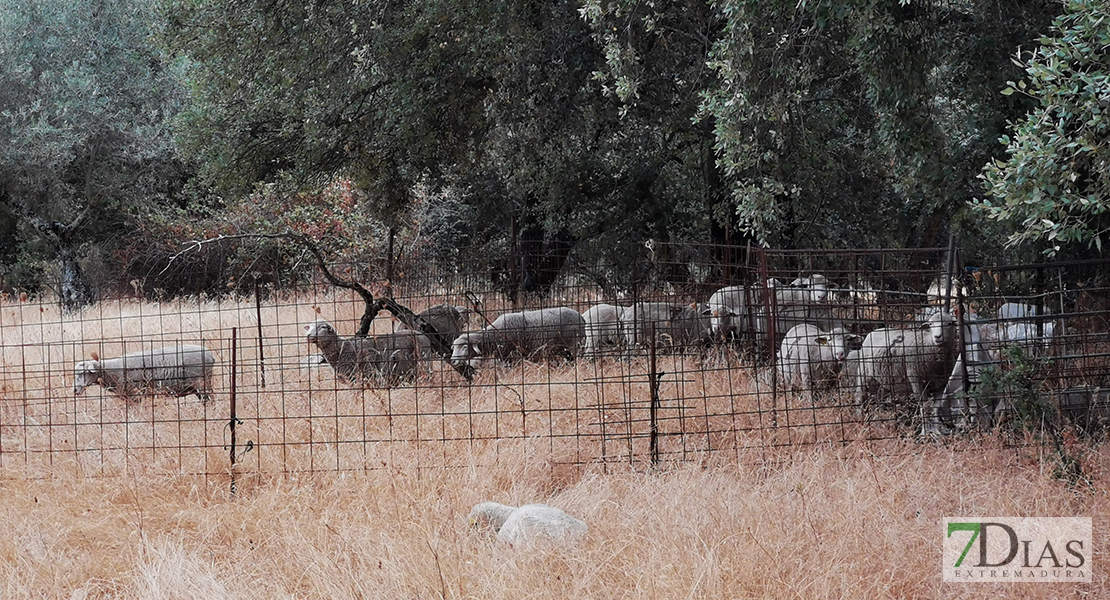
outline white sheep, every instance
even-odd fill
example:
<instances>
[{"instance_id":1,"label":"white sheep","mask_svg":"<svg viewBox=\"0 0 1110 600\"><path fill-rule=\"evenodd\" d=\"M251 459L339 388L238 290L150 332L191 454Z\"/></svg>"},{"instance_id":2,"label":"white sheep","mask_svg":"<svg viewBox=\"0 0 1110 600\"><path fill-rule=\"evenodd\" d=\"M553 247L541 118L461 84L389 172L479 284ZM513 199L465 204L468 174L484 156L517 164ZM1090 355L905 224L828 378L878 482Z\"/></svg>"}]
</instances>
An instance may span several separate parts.
<instances>
[{"instance_id":1,"label":"white sheep","mask_svg":"<svg viewBox=\"0 0 1110 600\"><path fill-rule=\"evenodd\" d=\"M1054 321L1044 321L1039 335L1036 322L1037 308L1016 303L1004 303L998 312L998 320L982 320L973 312L969 314L964 326L964 348L953 368L945 388L940 412L950 416L962 426L967 426L967 417L974 416L983 428L993 425L998 408L995 400L981 401L966 394L968 387L973 387L978 383L985 368L1001 364L1003 357L1003 349L1010 345L1015 344L1034 353L1048 347L1055 335Z\"/></svg>"},{"instance_id":2,"label":"white sheep","mask_svg":"<svg viewBox=\"0 0 1110 600\"><path fill-rule=\"evenodd\" d=\"M351 382L367 382L378 378L388 386L415 376L418 365L431 357L430 341L422 333L404 330L377 336L340 338L332 325L323 319L304 327L306 338L317 346L323 356L341 378Z\"/></svg>"},{"instance_id":3,"label":"white sheep","mask_svg":"<svg viewBox=\"0 0 1110 600\"><path fill-rule=\"evenodd\" d=\"M717 339L726 339L730 337L738 337L748 330L747 314L752 292L745 285L735 285L718 289L708 300L703 314L710 319L710 330L711 336Z\"/></svg>"},{"instance_id":4,"label":"white sheep","mask_svg":"<svg viewBox=\"0 0 1110 600\"><path fill-rule=\"evenodd\" d=\"M620 320L620 326L628 349L644 346L651 342L651 334L653 326L655 331L655 343L659 346L680 350L711 340L710 318L706 317L704 307L693 303L687 305L662 302L637 302L622 313Z\"/></svg>"},{"instance_id":5,"label":"white sheep","mask_svg":"<svg viewBox=\"0 0 1110 600\"><path fill-rule=\"evenodd\" d=\"M528 359L544 356L574 358L585 335L585 323L581 315L572 308L558 307L502 314L484 329L474 332L462 333L453 342L451 362L459 366L468 365L477 369L486 358L507 359L518 354Z\"/></svg>"},{"instance_id":6,"label":"white sheep","mask_svg":"<svg viewBox=\"0 0 1110 600\"><path fill-rule=\"evenodd\" d=\"M956 320L949 312L934 313L923 326L915 329L879 329L871 332L863 340L857 365L856 398L857 406L862 410L871 394L878 392L893 395L905 395L908 391L923 408L926 432L935 432L940 424L936 422L937 405L932 396L943 392L959 355Z\"/></svg>"},{"instance_id":7,"label":"white sheep","mask_svg":"<svg viewBox=\"0 0 1110 600\"><path fill-rule=\"evenodd\" d=\"M859 342L859 338L841 328L835 328L828 333L813 324L800 324L788 331L781 345L778 368L787 389L800 389L806 391L812 402L817 390L835 385L853 345Z\"/></svg>"},{"instance_id":8,"label":"white sheep","mask_svg":"<svg viewBox=\"0 0 1110 600\"><path fill-rule=\"evenodd\" d=\"M774 289L783 287L780 282L772 278L767 281L766 285L758 284L753 286L739 285L728 286L715 291L706 303L703 314L710 319L711 336L717 339L737 338L749 331L751 311L762 301L764 288Z\"/></svg>"},{"instance_id":9,"label":"white sheep","mask_svg":"<svg viewBox=\"0 0 1110 600\"><path fill-rule=\"evenodd\" d=\"M483 502L473 507L469 514L468 523L473 527L489 528L496 532L498 540L512 544L529 542L541 538L559 541L568 541L582 538L587 534L589 525L557 508L544 504L527 504L518 508L494 502Z\"/></svg>"},{"instance_id":10,"label":"white sheep","mask_svg":"<svg viewBox=\"0 0 1110 600\"><path fill-rule=\"evenodd\" d=\"M769 342L774 346L778 346L789 330L797 325L805 323L816 324L822 327L831 328L835 326L832 308L829 304L829 291L826 277L819 273L797 278L788 286L771 286L753 289L751 294L752 305L749 309L749 316L756 343L762 345ZM772 323L775 331L774 340L769 339Z\"/></svg>"},{"instance_id":11,"label":"white sheep","mask_svg":"<svg viewBox=\"0 0 1110 600\"><path fill-rule=\"evenodd\" d=\"M595 357L601 354L604 347L619 347L623 342L620 326L620 319L626 308L605 303L600 303L589 308L582 313L585 329L585 342L584 355L588 357Z\"/></svg>"},{"instance_id":12,"label":"white sheep","mask_svg":"<svg viewBox=\"0 0 1110 600\"><path fill-rule=\"evenodd\" d=\"M159 392L179 397L195 393L205 405L210 401L212 388L212 370L217 361L215 355L205 347L198 345L179 345L151 349L130 353L121 357L99 360L94 353L93 359L79 362L74 366L74 395L80 395L87 386L97 383L127 400L138 391Z\"/></svg>"},{"instance_id":13,"label":"white sheep","mask_svg":"<svg viewBox=\"0 0 1110 600\"><path fill-rule=\"evenodd\" d=\"M926 293L926 297L927 303L933 306L944 306L946 299L950 307L956 306L960 297L967 299L970 295L967 287L957 280L951 280L946 274L932 281L928 287Z\"/></svg>"},{"instance_id":14,"label":"white sheep","mask_svg":"<svg viewBox=\"0 0 1110 600\"><path fill-rule=\"evenodd\" d=\"M1003 346L1016 344L1033 354L1038 354L1047 350L1056 335L1055 321L1044 318L1050 312L1046 309L1043 314L1039 314L1038 307L1016 303L1006 302L999 308L998 315L1000 332L999 343Z\"/></svg>"}]
</instances>

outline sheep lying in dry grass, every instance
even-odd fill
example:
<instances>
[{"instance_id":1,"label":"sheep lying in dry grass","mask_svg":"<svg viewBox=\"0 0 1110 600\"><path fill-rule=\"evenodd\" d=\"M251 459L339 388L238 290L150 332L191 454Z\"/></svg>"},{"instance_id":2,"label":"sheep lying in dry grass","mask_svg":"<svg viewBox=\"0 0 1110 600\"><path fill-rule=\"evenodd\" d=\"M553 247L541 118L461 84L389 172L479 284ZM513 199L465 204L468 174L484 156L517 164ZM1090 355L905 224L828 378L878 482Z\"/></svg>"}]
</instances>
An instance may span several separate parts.
<instances>
[{"instance_id":1,"label":"sheep lying in dry grass","mask_svg":"<svg viewBox=\"0 0 1110 600\"><path fill-rule=\"evenodd\" d=\"M210 401L213 368L217 361L215 355L205 347L198 345L180 345L150 349L127 354L121 357L101 360L93 353L93 359L79 362L74 366L74 393L79 396L86 387L96 383L128 400L138 392L162 393L179 397L195 393L205 405Z\"/></svg>"},{"instance_id":2,"label":"sheep lying in dry grass","mask_svg":"<svg viewBox=\"0 0 1110 600\"><path fill-rule=\"evenodd\" d=\"M471 526L488 528L496 531L498 540L512 544L523 543L542 538L551 540L564 541L578 539L586 535L588 528L586 523L557 508L543 504L527 504L518 508L494 502L484 502L474 506L469 515L469 522Z\"/></svg>"}]
</instances>

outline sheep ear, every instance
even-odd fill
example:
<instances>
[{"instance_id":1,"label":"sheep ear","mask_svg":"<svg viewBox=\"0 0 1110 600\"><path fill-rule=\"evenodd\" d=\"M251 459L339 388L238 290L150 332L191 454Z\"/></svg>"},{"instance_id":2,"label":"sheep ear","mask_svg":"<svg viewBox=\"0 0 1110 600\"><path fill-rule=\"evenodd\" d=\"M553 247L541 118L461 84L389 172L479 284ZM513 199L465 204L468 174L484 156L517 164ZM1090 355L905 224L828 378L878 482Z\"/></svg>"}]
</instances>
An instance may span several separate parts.
<instances>
[{"instance_id":1,"label":"sheep ear","mask_svg":"<svg viewBox=\"0 0 1110 600\"><path fill-rule=\"evenodd\" d=\"M90 356L93 361L98 361L100 360L97 352L92 352L91 351Z\"/></svg>"}]
</instances>

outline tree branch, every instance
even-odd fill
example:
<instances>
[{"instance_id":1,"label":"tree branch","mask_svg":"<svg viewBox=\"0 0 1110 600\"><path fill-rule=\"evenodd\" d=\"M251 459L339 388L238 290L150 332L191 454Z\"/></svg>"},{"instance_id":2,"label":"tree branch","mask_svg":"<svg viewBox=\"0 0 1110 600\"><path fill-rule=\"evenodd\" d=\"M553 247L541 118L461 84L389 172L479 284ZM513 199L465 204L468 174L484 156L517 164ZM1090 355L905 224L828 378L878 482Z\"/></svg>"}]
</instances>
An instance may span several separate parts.
<instances>
[{"instance_id":1,"label":"tree branch","mask_svg":"<svg viewBox=\"0 0 1110 600\"><path fill-rule=\"evenodd\" d=\"M159 274L164 273L178 257L207 245L231 240L252 239L272 239L289 240L301 246L313 255L317 266L325 278L334 286L355 291L363 299L365 307L356 336L361 337L367 336L375 316L383 309L387 310L413 331L418 331L425 334L438 355L468 381L472 380L475 372L473 368L465 364L459 366L451 362L452 349L450 344L443 341L435 328L408 308L386 297L375 299L372 293L359 283L342 279L333 274L329 269L322 253L315 243L305 235L289 232L281 233L257 233L222 235L202 240L192 240L185 242L186 248L172 256Z\"/></svg>"}]
</instances>

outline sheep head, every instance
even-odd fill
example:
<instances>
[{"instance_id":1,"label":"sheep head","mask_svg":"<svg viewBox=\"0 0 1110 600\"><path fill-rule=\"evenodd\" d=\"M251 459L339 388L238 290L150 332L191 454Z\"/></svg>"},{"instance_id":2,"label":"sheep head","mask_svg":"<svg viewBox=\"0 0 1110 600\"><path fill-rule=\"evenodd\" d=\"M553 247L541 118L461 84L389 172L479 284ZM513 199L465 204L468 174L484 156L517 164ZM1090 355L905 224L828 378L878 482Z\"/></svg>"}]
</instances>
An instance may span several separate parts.
<instances>
[{"instance_id":1,"label":"sheep head","mask_svg":"<svg viewBox=\"0 0 1110 600\"><path fill-rule=\"evenodd\" d=\"M84 389L90 385L98 383L100 379L101 366L99 360L93 359L79 362L75 365L74 372L74 394L79 395L83 393Z\"/></svg>"},{"instance_id":2,"label":"sheep head","mask_svg":"<svg viewBox=\"0 0 1110 600\"><path fill-rule=\"evenodd\" d=\"M943 311L932 314L923 327L928 328L934 344L938 346L943 346L948 345L954 340L956 324L956 318L951 314Z\"/></svg>"},{"instance_id":3,"label":"sheep head","mask_svg":"<svg viewBox=\"0 0 1110 600\"><path fill-rule=\"evenodd\" d=\"M315 343L319 346L322 341L333 340L338 338L338 334L331 324L323 320L319 320L304 327L305 334L308 341Z\"/></svg>"},{"instance_id":4,"label":"sheep head","mask_svg":"<svg viewBox=\"0 0 1110 600\"><path fill-rule=\"evenodd\" d=\"M457 337L452 344L452 351L451 362L457 366L468 365L472 367L478 367L481 360L481 353L478 346L477 341L473 339L470 333L464 333Z\"/></svg>"}]
</instances>

